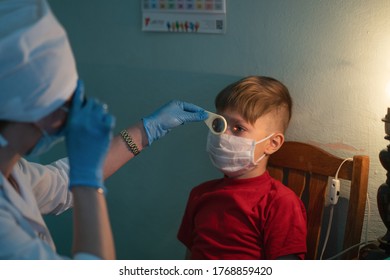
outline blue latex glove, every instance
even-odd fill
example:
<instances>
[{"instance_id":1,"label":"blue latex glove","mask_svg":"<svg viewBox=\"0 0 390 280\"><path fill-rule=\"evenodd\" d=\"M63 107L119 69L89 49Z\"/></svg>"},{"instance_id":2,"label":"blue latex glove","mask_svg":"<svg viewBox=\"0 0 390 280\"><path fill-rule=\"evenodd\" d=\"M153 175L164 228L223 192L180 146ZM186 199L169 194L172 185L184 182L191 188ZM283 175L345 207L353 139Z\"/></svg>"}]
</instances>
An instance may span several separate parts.
<instances>
[{"instance_id":1,"label":"blue latex glove","mask_svg":"<svg viewBox=\"0 0 390 280\"><path fill-rule=\"evenodd\" d=\"M87 186L95 188L102 188L105 190L103 183L103 168L106 155L109 149L110 143L113 136L113 128L115 124L115 118L111 115L107 113L106 105L101 104L95 99L85 99L84 94L84 88L81 80L78 84L72 103L67 122L66 131L66 145L69 159L70 171L70 188L76 185Z\"/></svg>"},{"instance_id":2,"label":"blue latex glove","mask_svg":"<svg viewBox=\"0 0 390 280\"><path fill-rule=\"evenodd\" d=\"M152 142L162 137L168 133L171 129L188 122L202 121L208 118L208 113L202 108L190 103L184 102L177 100L173 100L163 106L149 116L143 118L143 124L148 138L149 146L153 143Z\"/></svg>"}]
</instances>

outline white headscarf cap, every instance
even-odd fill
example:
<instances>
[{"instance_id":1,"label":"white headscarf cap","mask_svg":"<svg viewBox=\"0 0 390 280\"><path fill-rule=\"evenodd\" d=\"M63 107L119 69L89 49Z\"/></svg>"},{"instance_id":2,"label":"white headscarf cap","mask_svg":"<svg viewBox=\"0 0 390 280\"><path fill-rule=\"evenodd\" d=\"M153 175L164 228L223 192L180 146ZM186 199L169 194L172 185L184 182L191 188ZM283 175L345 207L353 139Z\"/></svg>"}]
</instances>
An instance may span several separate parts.
<instances>
[{"instance_id":1,"label":"white headscarf cap","mask_svg":"<svg viewBox=\"0 0 390 280\"><path fill-rule=\"evenodd\" d=\"M35 122L49 114L62 105L73 93L76 87L78 77L74 58L65 31L53 15L49 6L45 0L0 0L0 120L27 122Z\"/></svg>"}]
</instances>

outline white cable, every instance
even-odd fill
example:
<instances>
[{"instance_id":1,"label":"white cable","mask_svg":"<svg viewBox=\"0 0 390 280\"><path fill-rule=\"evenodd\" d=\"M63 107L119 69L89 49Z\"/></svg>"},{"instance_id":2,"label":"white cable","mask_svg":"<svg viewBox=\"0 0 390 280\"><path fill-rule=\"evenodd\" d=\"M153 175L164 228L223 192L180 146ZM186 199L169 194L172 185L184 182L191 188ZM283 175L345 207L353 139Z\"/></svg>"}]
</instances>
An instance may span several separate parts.
<instances>
[{"instance_id":1,"label":"white cable","mask_svg":"<svg viewBox=\"0 0 390 280\"><path fill-rule=\"evenodd\" d=\"M330 258L328 258L328 260L332 260L337 258L349 251L357 247L362 245L375 244L377 243L377 240L374 240L368 241L368 231L371 213L371 209L370 202L369 194L367 192L366 197L367 195L367 199L366 203L368 208L366 228L365 231L365 241L354 245L344 250Z\"/></svg>"},{"instance_id":2,"label":"white cable","mask_svg":"<svg viewBox=\"0 0 390 280\"><path fill-rule=\"evenodd\" d=\"M343 160L343 161L338 168L336 174L335 175L335 179L338 179L338 174L343 164L347 161L353 161L353 158L347 158Z\"/></svg>"},{"instance_id":3,"label":"white cable","mask_svg":"<svg viewBox=\"0 0 390 280\"><path fill-rule=\"evenodd\" d=\"M344 250L330 258L327 259L330 260L331 260L336 258L357 247L361 245L364 245L373 244L377 242L377 240L374 240L368 241L368 232L371 210L369 198L369 194L367 192L366 197L367 195L367 199L366 203L368 207L368 213L366 226L365 233L365 241L354 245ZM319 259L322 259L322 254L323 256L324 248L322 253L321 254L321 258ZM334 205L332 205L331 212L332 210ZM331 226L330 224L329 227Z\"/></svg>"},{"instance_id":4,"label":"white cable","mask_svg":"<svg viewBox=\"0 0 390 280\"><path fill-rule=\"evenodd\" d=\"M326 236L324 242L324 243L320 257L320 260L322 260L323 255L329 238L332 222L334 210L334 205L331 205L330 211L330 215L327 229Z\"/></svg>"},{"instance_id":5,"label":"white cable","mask_svg":"<svg viewBox=\"0 0 390 280\"><path fill-rule=\"evenodd\" d=\"M376 244L377 242L377 240L370 240L372 241L361 242L350 247L333 256L333 257L328 258L327 260L331 260L336 259L336 258L341 256L342 255L355 248L362 245L372 244Z\"/></svg>"},{"instance_id":6,"label":"white cable","mask_svg":"<svg viewBox=\"0 0 390 280\"><path fill-rule=\"evenodd\" d=\"M320 257L320 260L322 260L323 255L325 251L330 234L331 227L332 223L334 210L334 205L336 204L331 204L330 212L329 216L329 220L326 234L323 246ZM353 158L347 158L342 161L337 170L335 176L335 180L338 180L338 175L341 168L343 164L347 161L353 161Z\"/></svg>"},{"instance_id":7,"label":"white cable","mask_svg":"<svg viewBox=\"0 0 390 280\"><path fill-rule=\"evenodd\" d=\"M367 219L366 227L365 232L365 241L367 244L368 240L368 231L370 219L371 213L370 200L368 192L367 191L366 197L367 195L367 199L366 203L368 208Z\"/></svg>"}]
</instances>

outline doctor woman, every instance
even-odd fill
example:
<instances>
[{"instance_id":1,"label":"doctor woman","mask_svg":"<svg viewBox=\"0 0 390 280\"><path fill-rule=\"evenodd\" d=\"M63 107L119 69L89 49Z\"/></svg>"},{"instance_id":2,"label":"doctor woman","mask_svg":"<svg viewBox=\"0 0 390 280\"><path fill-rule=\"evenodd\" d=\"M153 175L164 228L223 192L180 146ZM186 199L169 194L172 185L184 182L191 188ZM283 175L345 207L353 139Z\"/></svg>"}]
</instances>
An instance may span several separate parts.
<instances>
[{"instance_id":1,"label":"doctor woman","mask_svg":"<svg viewBox=\"0 0 390 280\"><path fill-rule=\"evenodd\" d=\"M66 257L57 254L51 235L42 217L45 214L59 214L71 207L74 209L73 258L78 259L115 259L115 250L105 197L104 179L111 175L125 163L154 141L162 137L173 128L187 122L204 120L208 116L204 110L194 105L178 101L172 101L138 123L122 131L120 135L113 138L112 133L115 121L114 117L108 113L107 106L92 98L85 99L83 83L79 80L73 55L65 32L53 15L45 0L1 0L0 5L0 259L61 259ZM56 143L65 138L68 158L46 165L29 162L22 157L26 155L38 155L47 151Z\"/></svg>"}]
</instances>

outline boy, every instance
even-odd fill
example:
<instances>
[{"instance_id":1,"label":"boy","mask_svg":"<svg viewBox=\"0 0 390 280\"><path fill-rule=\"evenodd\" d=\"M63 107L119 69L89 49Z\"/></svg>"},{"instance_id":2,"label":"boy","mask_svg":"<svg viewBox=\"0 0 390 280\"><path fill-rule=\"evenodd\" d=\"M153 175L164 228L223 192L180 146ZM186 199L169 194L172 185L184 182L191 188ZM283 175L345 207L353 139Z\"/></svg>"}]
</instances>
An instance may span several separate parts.
<instances>
[{"instance_id":1,"label":"boy","mask_svg":"<svg viewBox=\"0 0 390 280\"><path fill-rule=\"evenodd\" d=\"M216 135L209 133L207 141L207 150L214 165L225 174L223 178L206 182L194 188L191 192L177 237L187 248L187 258L194 259L303 259L306 252L306 213L303 203L291 190L271 177L266 169L269 156L280 148L284 141L284 134L291 117L292 101L287 88L281 83L273 78L257 76L250 76L229 85L218 94L215 100L217 112L226 118L228 128L224 134Z\"/></svg>"}]
</instances>

